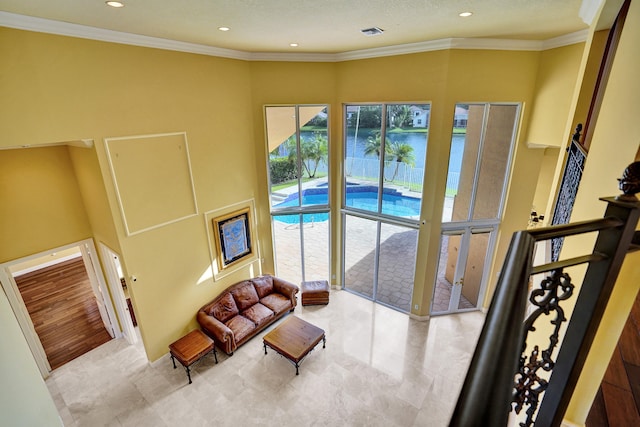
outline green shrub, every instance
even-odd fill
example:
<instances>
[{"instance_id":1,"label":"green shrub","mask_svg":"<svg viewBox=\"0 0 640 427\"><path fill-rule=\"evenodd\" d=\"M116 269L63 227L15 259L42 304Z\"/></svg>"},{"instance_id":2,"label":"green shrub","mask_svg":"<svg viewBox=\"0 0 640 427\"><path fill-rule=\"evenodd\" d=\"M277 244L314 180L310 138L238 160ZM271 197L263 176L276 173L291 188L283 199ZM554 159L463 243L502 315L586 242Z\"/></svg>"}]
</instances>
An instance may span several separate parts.
<instances>
[{"instance_id":1,"label":"green shrub","mask_svg":"<svg viewBox=\"0 0 640 427\"><path fill-rule=\"evenodd\" d=\"M277 184L283 182L292 180L297 179L296 166L295 162L291 159L287 158L272 158L270 161L270 178L272 184Z\"/></svg>"}]
</instances>

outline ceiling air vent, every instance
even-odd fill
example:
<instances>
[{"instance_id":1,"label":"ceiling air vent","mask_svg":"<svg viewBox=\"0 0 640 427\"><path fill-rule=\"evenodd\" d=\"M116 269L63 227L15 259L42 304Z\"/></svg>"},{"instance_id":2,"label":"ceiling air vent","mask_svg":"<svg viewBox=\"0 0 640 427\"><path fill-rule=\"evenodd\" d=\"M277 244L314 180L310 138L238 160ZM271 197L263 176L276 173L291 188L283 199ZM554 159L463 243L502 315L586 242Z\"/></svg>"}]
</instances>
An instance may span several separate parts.
<instances>
[{"instance_id":1,"label":"ceiling air vent","mask_svg":"<svg viewBox=\"0 0 640 427\"><path fill-rule=\"evenodd\" d=\"M373 36L381 34L385 31L377 27L372 27L370 28L362 29L361 31L364 35L369 36Z\"/></svg>"}]
</instances>

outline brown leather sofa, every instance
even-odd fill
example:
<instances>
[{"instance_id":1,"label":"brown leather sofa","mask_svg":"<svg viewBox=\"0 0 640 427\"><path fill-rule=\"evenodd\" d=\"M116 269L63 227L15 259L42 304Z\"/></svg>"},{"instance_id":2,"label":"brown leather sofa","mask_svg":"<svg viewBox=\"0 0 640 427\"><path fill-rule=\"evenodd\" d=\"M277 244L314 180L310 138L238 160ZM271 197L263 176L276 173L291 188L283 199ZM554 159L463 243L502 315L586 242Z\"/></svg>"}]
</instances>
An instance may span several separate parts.
<instances>
[{"instance_id":1,"label":"brown leather sofa","mask_svg":"<svg viewBox=\"0 0 640 427\"><path fill-rule=\"evenodd\" d=\"M213 339L217 347L231 356L237 348L273 322L295 309L297 303L296 294L299 290L296 285L285 280L269 275L264 275L249 280L245 280L230 286L213 300L202 307L197 314L197 319L203 331Z\"/></svg>"}]
</instances>

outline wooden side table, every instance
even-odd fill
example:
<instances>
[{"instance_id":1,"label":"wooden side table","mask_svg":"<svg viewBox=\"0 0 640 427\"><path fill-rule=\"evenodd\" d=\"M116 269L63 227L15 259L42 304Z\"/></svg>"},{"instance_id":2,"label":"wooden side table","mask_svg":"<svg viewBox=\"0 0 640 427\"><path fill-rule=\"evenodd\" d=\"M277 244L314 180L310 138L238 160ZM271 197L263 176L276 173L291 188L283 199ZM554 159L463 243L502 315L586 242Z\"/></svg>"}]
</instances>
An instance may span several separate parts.
<instances>
[{"instance_id":1,"label":"wooden side table","mask_svg":"<svg viewBox=\"0 0 640 427\"><path fill-rule=\"evenodd\" d=\"M198 361L208 353L213 352L216 364L218 363L217 354L213 340L200 330L194 330L173 343L169 345L170 354L174 369L176 369L175 358L182 364L186 371L190 385L192 382L190 374L190 366Z\"/></svg>"}]
</instances>

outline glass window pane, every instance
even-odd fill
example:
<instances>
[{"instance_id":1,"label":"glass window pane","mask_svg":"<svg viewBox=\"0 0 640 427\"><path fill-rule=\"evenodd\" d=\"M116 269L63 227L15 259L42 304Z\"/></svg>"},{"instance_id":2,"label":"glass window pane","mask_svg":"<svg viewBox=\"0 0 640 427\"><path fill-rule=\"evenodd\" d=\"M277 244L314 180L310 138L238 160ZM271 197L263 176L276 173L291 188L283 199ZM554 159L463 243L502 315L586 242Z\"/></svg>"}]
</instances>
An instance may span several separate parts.
<instances>
[{"instance_id":1,"label":"glass window pane","mask_svg":"<svg viewBox=\"0 0 640 427\"><path fill-rule=\"evenodd\" d=\"M374 212L378 212L378 190L380 171L380 160L382 117L382 105L347 105L345 111L346 135L345 150L345 160L344 164L345 170L345 206Z\"/></svg>"},{"instance_id":2,"label":"glass window pane","mask_svg":"<svg viewBox=\"0 0 640 427\"><path fill-rule=\"evenodd\" d=\"M298 206L299 202L297 149L296 134L296 110L294 106L267 106L265 110L268 148L269 154L269 171L271 198L272 207Z\"/></svg>"},{"instance_id":3,"label":"glass window pane","mask_svg":"<svg viewBox=\"0 0 640 427\"><path fill-rule=\"evenodd\" d=\"M481 288L490 233L486 232L484 233L471 234L462 287L460 299L458 303L458 308L463 309L474 308L478 306L479 302L479 296Z\"/></svg>"},{"instance_id":4,"label":"glass window pane","mask_svg":"<svg viewBox=\"0 0 640 427\"><path fill-rule=\"evenodd\" d=\"M483 148L473 212L473 219L494 219L499 216L503 190L512 142L518 107L514 105L490 105L488 112L488 118L486 126Z\"/></svg>"},{"instance_id":5,"label":"glass window pane","mask_svg":"<svg viewBox=\"0 0 640 427\"><path fill-rule=\"evenodd\" d=\"M484 110L484 105L472 105L458 104L455 109L454 122L447 180L447 184L443 214L443 222L468 221L471 199L473 194L476 166L482 133Z\"/></svg>"},{"instance_id":6,"label":"glass window pane","mask_svg":"<svg viewBox=\"0 0 640 427\"><path fill-rule=\"evenodd\" d=\"M302 206L316 205L328 205L328 152L329 148L328 133L327 106L299 106L300 128L300 144L303 190Z\"/></svg>"},{"instance_id":7,"label":"glass window pane","mask_svg":"<svg viewBox=\"0 0 640 427\"><path fill-rule=\"evenodd\" d=\"M297 284L301 283L302 279L301 256L300 233L300 219L301 215L297 214L291 215L277 215L272 217L272 222L274 241L276 275Z\"/></svg>"},{"instance_id":8,"label":"glass window pane","mask_svg":"<svg viewBox=\"0 0 640 427\"><path fill-rule=\"evenodd\" d=\"M359 293L371 298L373 297L373 291L377 226L377 222L348 215L345 215L344 232L344 277L344 287L351 290Z\"/></svg>"},{"instance_id":9,"label":"glass window pane","mask_svg":"<svg viewBox=\"0 0 640 427\"><path fill-rule=\"evenodd\" d=\"M387 224L381 224L378 275L377 300L405 312L410 312L413 289L418 230Z\"/></svg>"},{"instance_id":10,"label":"glass window pane","mask_svg":"<svg viewBox=\"0 0 640 427\"><path fill-rule=\"evenodd\" d=\"M432 314L447 312L449 308L452 294L453 284L456 280L455 276L458 262L458 255L457 248L461 239L460 235L441 235L440 255L437 275L432 304Z\"/></svg>"},{"instance_id":11,"label":"glass window pane","mask_svg":"<svg viewBox=\"0 0 640 427\"><path fill-rule=\"evenodd\" d=\"M304 267L304 277L306 281L325 280L329 281L329 213L322 213L318 214L303 214Z\"/></svg>"},{"instance_id":12,"label":"glass window pane","mask_svg":"<svg viewBox=\"0 0 640 427\"><path fill-rule=\"evenodd\" d=\"M426 161L427 133L430 114L430 104L388 104L386 111L387 120L386 126L384 157L384 169L382 214L414 219L419 219L422 196L422 188Z\"/></svg>"}]
</instances>

